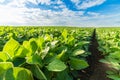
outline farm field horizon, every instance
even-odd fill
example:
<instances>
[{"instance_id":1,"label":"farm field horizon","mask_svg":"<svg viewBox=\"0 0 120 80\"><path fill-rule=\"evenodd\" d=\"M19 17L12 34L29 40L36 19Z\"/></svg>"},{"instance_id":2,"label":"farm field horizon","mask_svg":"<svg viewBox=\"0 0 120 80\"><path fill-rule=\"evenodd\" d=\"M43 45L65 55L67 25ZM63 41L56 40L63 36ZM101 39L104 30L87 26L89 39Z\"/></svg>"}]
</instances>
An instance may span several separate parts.
<instances>
[{"instance_id":1,"label":"farm field horizon","mask_svg":"<svg viewBox=\"0 0 120 80\"><path fill-rule=\"evenodd\" d=\"M120 33L119 28L117 27L105 28L107 27L97 28L89 27L85 28L79 27L62 27L64 26L59 27L51 26L53 27L48 26L44 27L30 27L24 27L26 26L20 27L12 27L6 26L8 27L0 27L0 70L2 70L0 78L2 80L3 78L8 79L10 75L12 80L21 78L25 80L31 79L29 80L60 80L64 79L69 80L78 80L76 79L85 80L96 80L94 79L101 80L115 80L119 80L120 75L118 73L120 68L119 61L120 57L119 56L120 47L119 49L120 41L119 43ZM101 77L100 79L97 77Z\"/></svg>"},{"instance_id":2,"label":"farm field horizon","mask_svg":"<svg viewBox=\"0 0 120 80\"><path fill-rule=\"evenodd\" d=\"M120 1L116 0L0 0L0 80L120 80L120 18Z\"/></svg>"}]
</instances>

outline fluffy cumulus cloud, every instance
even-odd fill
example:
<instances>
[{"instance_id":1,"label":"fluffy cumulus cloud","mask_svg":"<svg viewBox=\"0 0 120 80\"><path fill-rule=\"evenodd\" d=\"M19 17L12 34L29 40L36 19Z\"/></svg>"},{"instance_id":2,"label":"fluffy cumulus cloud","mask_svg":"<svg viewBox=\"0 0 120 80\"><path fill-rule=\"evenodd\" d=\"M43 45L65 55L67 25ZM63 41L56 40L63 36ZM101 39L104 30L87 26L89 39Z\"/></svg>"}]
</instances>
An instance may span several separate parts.
<instances>
[{"instance_id":1,"label":"fluffy cumulus cloud","mask_svg":"<svg viewBox=\"0 0 120 80\"><path fill-rule=\"evenodd\" d=\"M99 23L103 22L102 19L110 19L109 22L112 19L109 18L111 18L110 16L106 17L106 16L99 14L101 13L93 12L89 11L87 12L83 9L85 9L98 5L102 4L105 0L71 0L72 3L75 4L76 9L82 9L84 10L78 10L74 11L70 9L68 9L65 3L61 0L0 0L0 25L41 25L39 26L48 25L58 25L75 26L91 26L102 25ZM29 7L28 4L33 6L34 7ZM116 19L116 22L119 22L119 19ZM106 21L107 24L108 22L108 21ZM118 16L120 16L119 13ZM42 4L42 8L41 6ZM114 18L113 16L112 18ZM85 15L86 14L88 15Z\"/></svg>"},{"instance_id":2,"label":"fluffy cumulus cloud","mask_svg":"<svg viewBox=\"0 0 120 80\"><path fill-rule=\"evenodd\" d=\"M49 1L51 0L13 0L8 3L6 4L8 5L0 5L0 25L10 25L8 24L17 25L70 25L70 23L73 18L77 18L84 14L84 11L74 11L67 9L63 2L59 0ZM46 5L57 4L56 8L61 8L61 11L55 11L50 9L46 10L45 8L45 10L38 8L30 8L26 7L26 5L29 1L30 2L35 5L44 4ZM2 2L4 2L3 0Z\"/></svg>"},{"instance_id":3,"label":"fluffy cumulus cloud","mask_svg":"<svg viewBox=\"0 0 120 80\"><path fill-rule=\"evenodd\" d=\"M78 9L85 9L95 6L100 5L106 1L107 0L71 0L75 5L77 8Z\"/></svg>"},{"instance_id":4,"label":"fluffy cumulus cloud","mask_svg":"<svg viewBox=\"0 0 120 80\"><path fill-rule=\"evenodd\" d=\"M5 0L0 0L0 3L3 3L4 1Z\"/></svg>"}]
</instances>

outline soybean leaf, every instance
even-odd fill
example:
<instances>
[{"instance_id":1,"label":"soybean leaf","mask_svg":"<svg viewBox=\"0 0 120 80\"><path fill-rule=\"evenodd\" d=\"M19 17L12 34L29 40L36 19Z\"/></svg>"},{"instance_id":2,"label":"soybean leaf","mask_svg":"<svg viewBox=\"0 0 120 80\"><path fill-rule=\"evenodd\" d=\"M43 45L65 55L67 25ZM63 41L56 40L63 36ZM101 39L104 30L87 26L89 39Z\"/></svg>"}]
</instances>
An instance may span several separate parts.
<instances>
[{"instance_id":1,"label":"soybean leaf","mask_svg":"<svg viewBox=\"0 0 120 80\"><path fill-rule=\"evenodd\" d=\"M35 39L33 38L29 40L30 45L33 55L35 53L38 47Z\"/></svg>"},{"instance_id":2,"label":"soybean leaf","mask_svg":"<svg viewBox=\"0 0 120 80\"><path fill-rule=\"evenodd\" d=\"M87 62L85 60L81 60L76 58L72 58L71 56L70 60L70 64L73 69L80 70L88 67L89 66Z\"/></svg>"},{"instance_id":3,"label":"soybean leaf","mask_svg":"<svg viewBox=\"0 0 120 80\"><path fill-rule=\"evenodd\" d=\"M24 68L16 67L12 67L14 68L8 68L10 69L6 70L6 73L5 71L3 77L2 75L3 79L0 79L1 80L22 80L20 79L25 80L34 80L31 72L28 70Z\"/></svg>"},{"instance_id":4,"label":"soybean leaf","mask_svg":"<svg viewBox=\"0 0 120 80\"><path fill-rule=\"evenodd\" d=\"M57 55L57 58L63 61L67 60L68 55L66 54L67 48L66 46L64 50L63 49L61 53Z\"/></svg>"},{"instance_id":5,"label":"soybean leaf","mask_svg":"<svg viewBox=\"0 0 120 80\"><path fill-rule=\"evenodd\" d=\"M15 57L25 58L29 51L23 46L20 46L16 52L15 55Z\"/></svg>"},{"instance_id":6,"label":"soybean leaf","mask_svg":"<svg viewBox=\"0 0 120 80\"><path fill-rule=\"evenodd\" d=\"M63 63L65 62L60 61L62 60L56 59L54 60L50 63L48 64L47 69L50 71L52 71L59 72L64 70L68 67Z\"/></svg>"},{"instance_id":7,"label":"soybean leaf","mask_svg":"<svg viewBox=\"0 0 120 80\"><path fill-rule=\"evenodd\" d=\"M66 29L64 29L62 33L62 35L65 41L67 40L67 37L68 33Z\"/></svg>"},{"instance_id":8,"label":"soybean leaf","mask_svg":"<svg viewBox=\"0 0 120 80\"><path fill-rule=\"evenodd\" d=\"M0 62L7 62L5 61L9 60L9 58L8 54L4 52L0 52Z\"/></svg>"},{"instance_id":9,"label":"soybean leaf","mask_svg":"<svg viewBox=\"0 0 120 80\"><path fill-rule=\"evenodd\" d=\"M28 41L25 41L23 42L23 46L26 48L27 50L24 49L25 52L25 51L27 56L31 56L32 55L35 54L36 51L38 49L38 46L36 41L36 39L33 38ZM28 51L27 51L28 50Z\"/></svg>"},{"instance_id":10,"label":"soybean leaf","mask_svg":"<svg viewBox=\"0 0 120 80\"><path fill-rule=\"evenodd\" d=\"M36 78L40 80L47 80L46 76L44 74L38 66L39 65L31 65L30 68L31 71Z\"/></svg>"},{"instance_id":11,"label":"soybean leaf","mask_svg":"<svg viewBox=\"0 0 120 80\"><path fill-rule=\"evenodd\" d=\"M0 62L0 70L1 70L3 70L1 69L6 70L13 67L13 64L10 62ZM1 72L2 71L0 71L0 72Z\"/></svg>"},{"instance_id":12,"label":"soybean leaf","mask_svg":"<svg viewBox=\"0 0 120 80\"><path fill-rule=\"evenodd\" d=\"M73 46L75 38L72 36L71 35L68 39L68 44L72 44Z\"/></svg>"},{"instance_id":13,"label":"soybean leaf","mask_svg":"<svg viewBox=\"0 0 120 80\"><path fill-rule=\"evenodd\" d=\"M26 56L30 56L34 53L32 53L32 49L31 49L29 41L24 41L23 43L24 49L25 47L27 51Z\"/></svg>"},{"instance_id":14,"label":"soybean leaf","mask_svg":"<svg viewBox=\"0 0 120 80\"><path fill-rule=\"evenodd\" d=\"M70 76L66 70L65 71L59 72L57 75L56 80L73 80L72 76Z\"/></svg>"},{"instance_id":15,"label":"soybean leaf","mask_svg":"<svg viewBox=\"0 0 120 80\"><path fill-rule=\"evenodd\" d=\"M30 71L27 69L18 67L14 67L16 68L13 68L13 72L15 79L16 80L22 80L20 79L25 80L34 80L32 75L31 71Z\"/></svg>"},{"instance_id":16,"label":"soybean leaf","mask_svg":"<svg viewBox=\"0 0 120 80\"><path fill-rule=\"evenodd\" d=\"M72 56L77 56L82 54L86 52L85 51L80 49L75 50L72 54Z\"/></svg>"},{"instance_id":17,"label":"soybean leaf","mask_svg":"<svg viewBox=\"0 0 120 80\"><path fill-rule=\"evenodd\" d=\"M9 68L11 69L6 70L6 73L5 71L3 77L2 75L3 79L1 80L16 80L13 74L14 73L13 68Z\"/></svg>"},{"instance_id":18,"label":"soybean leaf","mask_svg":"<svg viewBox=\"0 0 120 80\"><path fill-rule=\"evenodd\" d=\"M3 79L8 80L10 80L12 76L10 77L8 78L10 79L4 79L7 77L5 77L7 70L13 68L13 64L10 62L0 62L0 80L5 80ZM13 78L12 80L14 80Z\"/></svg>"},{"instance_id":19,"label":"soybean leaf","mask_svg":"<svg viewBox=\"0 0 120 80\"><path fill-rule=\"evenodd\" d=\"M42 60L40 56L36 55L32 55L32 56L27 57L27 61L25 61L29 64L37 64L41 66L42 68L43 64L42 66Z\"/></svg>"},{"instance_id":20,"label":"soybean leaf","mask_svg":"<svg viewBox=\"0 0 120 80\"><path fill-rule=\"evenodd\" d=\"M113 80L120 80L120 75L116 75L118 74L114 75L107 75L107 77Z\"/></svg>"},{"instance_id":21,"label":"soybean leaf","mask_svg":"<svg viewBox=\"0 0 120 80\"><path fill-rule=\"evenodd\" d=\"M8 53L11 57L14 57L14 54L16 50L17 50L20 45L17 41L12 38L5 44L5 45L3 49L3 51Z\"/></svg>"},{"instance_id":22,"label":"soybean leaf","mask_svg":"<svg viewBox=\"0 0 120 80\"><path fill-rule=\"evenodd\" d=\"M38 47L40 47L41 51L43 49L43 45L45 41L43 37L40 37L37 39Z\"/></svg>"}]
</instances>

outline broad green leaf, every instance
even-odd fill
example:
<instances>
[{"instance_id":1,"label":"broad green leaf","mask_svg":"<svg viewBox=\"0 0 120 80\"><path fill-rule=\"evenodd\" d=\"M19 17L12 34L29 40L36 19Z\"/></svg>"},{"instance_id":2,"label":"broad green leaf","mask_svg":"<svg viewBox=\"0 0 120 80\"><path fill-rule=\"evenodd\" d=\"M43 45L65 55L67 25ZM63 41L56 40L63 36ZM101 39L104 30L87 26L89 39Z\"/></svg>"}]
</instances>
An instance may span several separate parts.
<instances>
[{"instance_id":1,"label":"broad green leaf","mask_svg":"<svg viewBox=\"0 0 120 80\"><path fill-rule=\"evenodd\" d=\"M73 69L80 70L88 67L89 66L87 62L85 60L81 60L77 58L70 58L70 64Z\"/></svg>"},{"instance_id":2,"label":"broad green leaf","mask_svg":"<svg viewBox=\"0 0 120 80\"><path fill-rule=\"evenodd\" d=\"M31 56L33 54L32 51L29 41L24 41L23 44L24 48L26 48L27 52L26 56Z\"/></svg>"},{"instance_id":3,"label":"broad green leaf","mask_svg":"<svg viewBox=\"0 0 120 80\"><path fill-rule=\"evenodd\" d=\"M65 54L67 50L67 48L65 48L61 53L57 55L57 58L63 61L66 59L67 59L66 54Z\"/></svg>"},{"instance_id":4,"label":"broad green leaf","mask_svg":"<svg viewBox=\"0 0 120 80\"><path fill-rule=\"evenodd\" d=\"M0 69L6 70L13 67L13 64L10 62L0 62Z\"/></svg>"},{"instance_id":5,"label":"broad green leaf","mask_svg":"<svg viewBox=\"0 0 120 80\"><path fill-rule=\"evenodd\" d=\"M35 39L33 38L29 40L30 45L33 55L35 53L38 47Z\"/></svg>"},{"instance_id":6,"label":"broad green leaf","mask_svg":"<svg viewBox=\"0 0 120 80\"><path fill-rule=\"evenodd\" d=\"M13 68L13 64L10 62L0 62L0 80L10 80L12 76L10 77L8 78L10 79L4 79L7 77L5 77L7 70ZM12 80L13 80L13 79L12 78Z\"/></svg>"},{"instance_id":7,"label":"broad green leaf","mask_svg":"<svg viewBox=\"0 0 120 80\"><path fill-rule=\"evenodd\" d=\"M8 53L11 57L14 57L15 51L19 48L20 44L15 40L12 38L5 44L5 45L3 49L3 51Z\"/></svg>"},{"instance_id":8,"label":"broad green leaf","mask_svg":"<svg viewBox=\"0 0 120 80\"><path fill-rule=\"evenodd\" d=\"M24 52L27 52L26 53L26 56L30 56L34 54L35 54L36 51L38 47L36 42L34 38L33 38L28 41L24 41L23 44L23 46L27 49L22 50L24 51L23 53L25 54Z\"/></svg>"},{"instance_id":9,"label":"broad green leaf","mask_svg":"<svg viewBox=\"0 0 120 80\"><path fill-rule=\"evenodd\" d=\"M72 56L77 56L82 54L86 52L85 51L80 49L75 50L72 54Z\"/></svg>"},{"instance_id":10,"label":"broad green leaf","mask_svg":"<svg viewBox=\"0 0 120 80\"><path fill-rule=\"evenodd\" d=\"M8 53L2 52L0 52L0 62L6 62L9 58L7 54Z\"/></svg>"},{"instance_id":11,"label":"broad green leaf","mask_svg":"<svg viewBox=\"0 0 120 80\"><path fill-rule=\"evenodd\" d=\"M36 55L32 55L32 56L27 57L27 61L25 61L29 64L37 64L41 66L42 68L43 64L42 66L42 60L40 56Z\"/></svg>"},{"instance_id":12,"label":"broad green leaf","mask_svg":"<svg viewBox=\"0 0 120 80\"><path fill-rule=\"evenodd\" d=\"M68 39L68 44L72 44L70 43L75 40L73 36L70 36Z\"/></svg>"},{"instance_id":13,"label":"broad green leaf","mask_svg":"<svg viewBox=\"0 0 120 80\"><path fill-rule=\"evenodd\" d=\"M73 80L72 75L71 77L68 73L70 72L68 72L65 70L66 71L59 72L57 75L56 80Z\"/></svg>"},{"instance_id":14,"label":"broad green leaf","mask_svg":"<svg viewBox=\"0 0 120 80\"><path fill-rule=\"evenodd\" d=\"M109 48L111 52L119 51L118 52L120 51L119 47L113 47Z\"/></svg>"},{"instance_id":15,"label":"broad green leaf","mask_svg":"<svg viewBox=\"0 0 120 80\"><path fill-rule=\"evenodd\" d=\"M20 79L25 80L34 80L32 75L31 71L28 70L24 68L16 67L14 68L13 69L14 73L13 73L15 77L15 80L22 80Z\"/></svg>"},{"instance_id":16,"label":"broad green leaf","mask_svg":"<svg viewBox=\"0 0 120 80\"><path fill-rule=\"evenodd\" d=\"M44 60L44 64L48 64L54 60L55 58L56 60L56 55L54 53L50 53L44 58L43 62Z\"/></svg>"},{"instance_id":17,"label":"broad green leaf","mask_svg":"<svg viewBox=\"0 0 120 80\"><path fill-rule=\"evenodd\" d=\"M67 40L68 33L66 29L64 29L62 33L62 35L65 41Z\"/></svg>"},{"instance_id":18,"label":"broad green leaf","mask_svg":"<svg viewBox=\"0 0 120 80\"><path fill-rule=\"evenodd\" d=\"M6 71L2 77L4 78L1 80L16 80L13 74L14 73L13 68L11 68L7 70Z\"/></svg>"},{"instance_id":19,"label":"broad green leaf","mask_svg":"<svg viewBox=\"0 0 120 80\"><path fill-rule=\"evenodd\" d=\"M39 65L31 65L30 68L31 71L36 78L40 80L47 80L46 76L44 74L40 69L38 66Z\"/></svg>"},{"instance_id":20,"label":"broad green leaf","mask_svg":"<svg viewBox=\"0 0 120 80\"><path fill-rule=\"evenodd\" d=\"M75 46L81 46L91 43L88 41L81 41L77 43L76 42Z\"/></svg>"},{"instance_id":21,"label":"broad green leaf","mask_svg":"<svg viewBox=\"0 0 120 80\"><path fill-rule=\"evenodd\" d=\"M109 57L120 60L120 51L116 51L116 52L110 54Z\"/></svg>"},{"instance_id":22,"label":"broad green leaf","mask_svg":"<svg viewBox=\"0 0 120 80\"><path fill-rule=\"evenodd\" d=\"M62 60L56 59L55 60L48 64L47 69L50 71L52 71L59 72L64 70L68 67L63 63L65 62L60 61Z\"/></svg>"},{"instance_id":23,"label":"broad green leaf","mask_svg":"<svg viewBox=\"0 0 120 80\"><path fill-rule=\"evenodd\" d=\"M5 78L5 80L21 80L22 79L22 80L34 80L31 71L28 70L24 68L20 68L20 67L14 67L14 68L9 69L6 71L4 79ZM10 79L9 78L10 78ZM12 79L11 79L12 78Z\"/></svg>"},{"instance_id":24,"label":"broad green leaf","mask_svg":"<svg viewBox=\"0 0 120 80\"><path fill-rule=\"evenodd\" d=\"M20 46L16 52L15 57L25 58L29 51L23 46Z\"/></svg>"},{"instance_id":25,"label":"broad green leaf","mask_svg":"<svg viewBox=\"0 0 120 80\"><path fill-rule=\"evenodd\" d=\"M43 37L39 37L37 40L37 43L41 50L43 49L43 45L45 41Z\"/></svg>"},{"instance_id":26,"label":"broad green leaf","mask_svg":"<svg viewBox=\"0 0 120 80\"><path fill-rule=\"evenodd\" d=\"M107 77L113 80L120 80L120 75L107 75Z\"/></svg>"}]
</instances>

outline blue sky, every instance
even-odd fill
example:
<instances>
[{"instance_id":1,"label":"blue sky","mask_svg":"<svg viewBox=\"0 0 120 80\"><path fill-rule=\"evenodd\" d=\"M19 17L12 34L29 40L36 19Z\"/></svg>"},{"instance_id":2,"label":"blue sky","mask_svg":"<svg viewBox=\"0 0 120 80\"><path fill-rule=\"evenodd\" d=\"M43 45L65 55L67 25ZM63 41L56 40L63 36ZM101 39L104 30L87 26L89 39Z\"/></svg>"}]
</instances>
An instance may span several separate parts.
<instances>
[{"instance_id":1,"label":"blue sky","mask_svg":"<svg viewBox=\"0 0 120 80\"><path fill-rule=\"evenodd\" d=\"M0 0L0 25L11 25L15 26L24 25L28 26L26 25L49 26L80 26L85 27L83 26L92 27L100 27L109 26L107 27L114 26L120 26L120 1L118 0Z\"/></svg>"}]
</instances>

